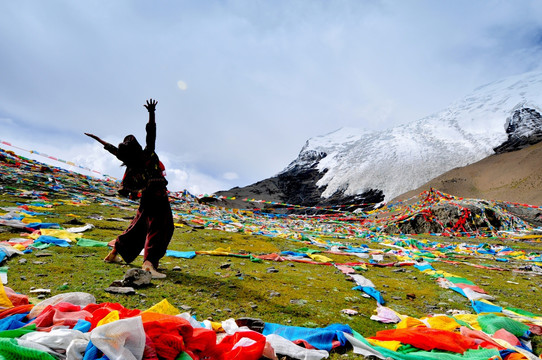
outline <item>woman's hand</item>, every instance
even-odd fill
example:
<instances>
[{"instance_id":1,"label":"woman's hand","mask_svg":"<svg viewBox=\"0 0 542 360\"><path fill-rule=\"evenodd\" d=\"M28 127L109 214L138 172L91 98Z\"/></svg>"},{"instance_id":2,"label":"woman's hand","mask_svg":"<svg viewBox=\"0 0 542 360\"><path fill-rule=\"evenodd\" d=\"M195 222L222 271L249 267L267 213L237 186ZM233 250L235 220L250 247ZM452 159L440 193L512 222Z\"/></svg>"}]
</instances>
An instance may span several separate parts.
<instances>
[{"instance_id":1,"label":"woman's hand","mask_svg":"<svg viewBox=\"0 0 542 360\"><path fill-rule=\"evenodd\" d=\"M97 136L93 134L89 133L83 133L86 135L98 141L102 140Z\"/></svg>"},{"instance_id":2,"label":"woman's hand","mask_svg":"<svg viewBox=\"0 0 542 360\"><path fill-rule=\"evenodd\" d=\"M154 112L156 108L157 102L158 101L154 100L152 98L148 100L147 100L145 105L143 106L146 107L149 112Z\"/></svg>"},{"instance_id":3,"label":"woman's hand","mask_svg":"<svg viewBox=\"0 0 542 360\"><path fill-rule=\"evenodd\" d=\"M103 145L106 145L107 143L97 136L93 134L87 133L83 133L86 135L94 139L99 142Z\"/></svg>"}]
</instances>

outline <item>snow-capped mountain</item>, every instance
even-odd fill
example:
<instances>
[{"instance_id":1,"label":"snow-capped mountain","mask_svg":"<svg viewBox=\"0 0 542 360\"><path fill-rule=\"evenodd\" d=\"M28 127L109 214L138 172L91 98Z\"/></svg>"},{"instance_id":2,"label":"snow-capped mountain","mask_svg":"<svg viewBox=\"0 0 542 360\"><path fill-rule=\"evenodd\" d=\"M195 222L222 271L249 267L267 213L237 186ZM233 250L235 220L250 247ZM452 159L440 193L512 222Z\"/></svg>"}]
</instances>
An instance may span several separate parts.
<instances>
[{"instance_id":1,"label":"snow-capped mountain","mask_svg":"<svg viewBox=\"0 0 542 360\"><path fill-rule=\"evenodd\" d=\"M416 188L441 174L454 168L471 164L497 152L513 151L542 140L542 72L532 72L497 81L477 88L473 92L441 111L416 121L380 131L371 131L348 128L343 128L329 134L308 139L297 158L276 176L241 189L237 188L219 194L245 196L255 193L263 199L267 195L284 202L308 205L332 203L350 203L387 201L399 195Z\"/></svg>"},{"instance_id":2,"label":"snow-capped mountain","mask_svg":"<svg viewBox=\"0 0 542 360\"><path fill-rule=\"evenodd\" d=\"M494 149L513 140L536 138L542 139L542 123L540 114L542 107L542 73L528 73L501 80L478 88L470 94L441 111L412 123L402 125L386 130L373 132L351 129L341 129L330 134L309 139L298 156L282 173L286 173L297 167L309 168L315 166L320 173L325 172L315 185L326 188L320 196L327 198L338 192L348 195L361 194L370 189L381 189L387 200L416 187L449 170L475 162L495 153ZM316 159L313 154L320 154Z\"/></svg>"}]
</instances>

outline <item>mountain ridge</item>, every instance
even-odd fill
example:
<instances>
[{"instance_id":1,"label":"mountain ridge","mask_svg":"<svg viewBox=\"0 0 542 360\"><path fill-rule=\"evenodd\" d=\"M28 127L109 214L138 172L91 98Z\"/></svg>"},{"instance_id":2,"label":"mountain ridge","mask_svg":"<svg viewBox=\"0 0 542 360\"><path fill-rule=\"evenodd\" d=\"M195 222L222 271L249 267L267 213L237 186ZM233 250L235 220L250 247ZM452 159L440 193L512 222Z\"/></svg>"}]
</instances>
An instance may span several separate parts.
<instances>
[{"instance_id":1,"label":"mountain ridge","mask_svg":"<svg viewBox=\"0 0 542 360\"><path fill-rule=\"evenodd\" d=\"M378 203L389 200L418 187L449 170L474 163L498 151L503 152L517 150L536 143L542 140L542 72L532 72L503 79L480 87L443 110L413 122L378 131L361 130L342 128L328 134L308 139L296 159L277 175L248 186L215 193L220 196L239 196L264 198L268 195L276 201L311 206L343 203ZM275 193L266 194L265 189L267 182L274 183ZM293 196L285 191L293 186L295 190ZM303 180L296 184L296 178Z\"/></svg>"}]
</instances>

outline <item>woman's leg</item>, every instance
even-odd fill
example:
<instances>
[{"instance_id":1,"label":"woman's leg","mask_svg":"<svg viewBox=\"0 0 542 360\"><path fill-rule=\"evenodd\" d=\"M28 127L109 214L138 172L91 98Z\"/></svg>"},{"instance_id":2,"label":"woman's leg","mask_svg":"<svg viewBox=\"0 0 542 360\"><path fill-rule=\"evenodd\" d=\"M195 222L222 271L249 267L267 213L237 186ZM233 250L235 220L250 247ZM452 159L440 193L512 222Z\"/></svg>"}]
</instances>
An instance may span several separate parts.
<instances>
[{"instance_id":1,"label":"woman's leg","mask_svg":"<svg viewBox=\"0 0 542 360\"><path fill-rule=\"evenodd\" d=\"M142 206L140 206L135 217L134 218L127 229L120 235L116 239L112 253L119 254L126 263L130 263L134 261L144 247L147 233L147 220L146 209Z\"/></svg>"},{"instance_id":2,"label":"woman's leg","mask_svg":"<svg viewBox=\"0 0 542 360\"><path fill-rule=\"evenodd\" d=\"M174 230L173 219L170 205L167 197L160 197L155 200L152 214L147 217L148 221L148 230L144 254L144 269L147 270L151 268L155 271L155 276L161 274L156 271L160 260L165 254Z\"/></svg>"}]
</instances>

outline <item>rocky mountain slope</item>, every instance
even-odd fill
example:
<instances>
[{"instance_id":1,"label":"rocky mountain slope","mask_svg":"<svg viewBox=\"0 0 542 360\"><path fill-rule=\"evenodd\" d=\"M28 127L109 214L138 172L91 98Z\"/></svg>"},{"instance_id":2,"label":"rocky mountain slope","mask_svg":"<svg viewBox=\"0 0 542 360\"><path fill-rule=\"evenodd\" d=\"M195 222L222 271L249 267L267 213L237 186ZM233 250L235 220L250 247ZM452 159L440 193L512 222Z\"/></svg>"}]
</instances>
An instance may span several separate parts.
<instances>
[{"instance_id":1,"label":"rocky mountain slope","mask_svg":"<svg viewBox=\"0 0 542 360\"><path fill-rule=\"evenodd\" d=\"M373 131L343 128L329 134L309 139L296 159L277 175L246 187L217 192L216 195L256 198L308 206L321 205L375 203L386 201L411 190L452 169L474 163L494 154L518 150L541 141L542 134L542 72L533 72L507 78L478 88L468 95L441 111L416 121L385 130Z\"/></svg>"}]
</instances>

